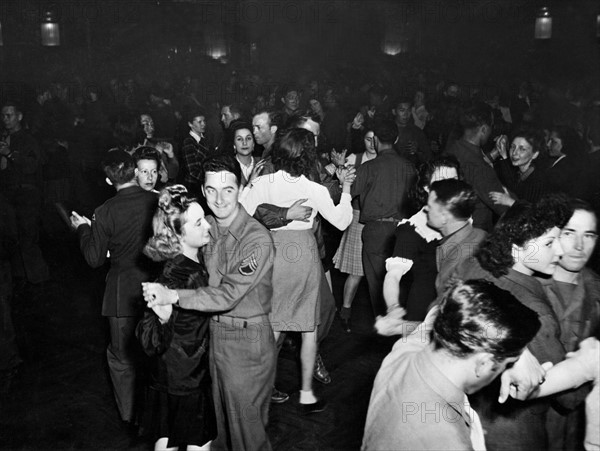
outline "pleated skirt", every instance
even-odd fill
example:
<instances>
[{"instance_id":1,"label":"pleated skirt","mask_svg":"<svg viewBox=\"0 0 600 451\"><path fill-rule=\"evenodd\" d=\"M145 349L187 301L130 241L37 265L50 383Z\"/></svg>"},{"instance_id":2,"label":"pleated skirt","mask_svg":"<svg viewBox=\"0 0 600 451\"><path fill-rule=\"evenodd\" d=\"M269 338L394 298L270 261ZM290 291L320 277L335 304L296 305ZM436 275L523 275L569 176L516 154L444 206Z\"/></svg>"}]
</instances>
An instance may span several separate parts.
<instances>
[{"instance_id":1,"label":"pleated skirt","mask_svg":"<svg viewBox=\"0 0 600 451\"><path fill-rule=\"evenodd\" d=\"M333 258L334 267L344 273L359 276L364 276L362 260L362 232L364 224L359 223L360 210L353 210L353 218L350 225L343 235L338 248Z\"/></svg>"}]
</instances>

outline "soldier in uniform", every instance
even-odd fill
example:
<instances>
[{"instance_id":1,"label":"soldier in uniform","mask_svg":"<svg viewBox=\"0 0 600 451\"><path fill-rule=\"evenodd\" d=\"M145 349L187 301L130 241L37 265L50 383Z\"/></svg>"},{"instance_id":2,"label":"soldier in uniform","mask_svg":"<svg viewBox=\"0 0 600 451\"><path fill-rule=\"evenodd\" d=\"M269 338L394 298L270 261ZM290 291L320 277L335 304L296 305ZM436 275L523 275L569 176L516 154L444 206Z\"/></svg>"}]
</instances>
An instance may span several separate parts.
<instances>
[{"instance_id":1,"label":"soldier in uniform","mask_svg":"<svg viewBox=\"0 0 600 451\"><path fill-rule=\"evenodd\" d=\"M206 266L209 273L209 286L191 290L171 290L157 283L144 283L144 297L150 306L161 304L177 304L182 308L214 313L210 326L210 351L209 356L218 431L218 436L211 446L216 449L232 449L271 450L266 430L269 404L276 369L276 351L271 324L268 317L271 307L274 246L269 231L250 216L238 202L238 195L241 188L241 169L236 160L230 155L220 155L206 160L203 165L204 180L202 191L214 216L206 217L211 226L210 241L203 250Z\"/></svg>"}]
</instances>

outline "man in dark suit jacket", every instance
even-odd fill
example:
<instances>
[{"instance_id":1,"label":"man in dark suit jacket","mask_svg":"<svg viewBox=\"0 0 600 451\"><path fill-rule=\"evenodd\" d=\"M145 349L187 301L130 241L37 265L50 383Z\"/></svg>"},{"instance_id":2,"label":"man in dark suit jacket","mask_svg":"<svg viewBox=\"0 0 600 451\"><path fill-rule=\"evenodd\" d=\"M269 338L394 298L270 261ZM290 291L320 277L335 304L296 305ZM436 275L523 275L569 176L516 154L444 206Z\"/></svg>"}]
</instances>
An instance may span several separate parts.
<instances>
[{"instance_id":1,"label":"man in dark suit jacket","mask_svg":"<svg viewBox=\"0 0 600 451\"><path fill-rule=\"evenodd\" d=\"M124 151L116 150L110 152L103 164L104 172L117 191L115 196L96 209L92 221L73 212L71 222L78 232L81 250L88 264L93 267L100 267L109 255L111 259L111 267L107 277L102 309L102 315L108 317L110 332L110 342L107 349L107 359L117 405L123 421L129 422L133 420L136 369L135 360L137 343L135 339L135 328L145 305L142 299L141 283L150 280L150 261L143 256L142 250L151 233L151 224L157 201L156 195L139 187L135 181L137 169L133 158Z\"/></svg>"}]
</instances>

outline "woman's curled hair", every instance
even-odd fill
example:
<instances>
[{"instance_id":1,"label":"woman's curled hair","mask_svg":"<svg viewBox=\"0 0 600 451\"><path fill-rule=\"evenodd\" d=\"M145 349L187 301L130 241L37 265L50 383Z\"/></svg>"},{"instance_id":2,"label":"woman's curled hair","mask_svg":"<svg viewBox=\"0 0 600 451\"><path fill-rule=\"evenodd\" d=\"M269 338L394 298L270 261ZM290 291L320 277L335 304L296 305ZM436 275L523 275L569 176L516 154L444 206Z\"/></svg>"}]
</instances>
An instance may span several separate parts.
<instances>
[{"instance_id":1,"label":"woman's curled hair","mask_svg":"<svg viewBox=\"0 0 600 451\"><path fill-rule=\"evenodd\" d=\"M303 175L310 179L316 165L316 155L314 134L306 129L298 128L291 128L277 133L273 146L272 161L276 170L282 170L294 177L298 177Z\"/></svg>"},{"instance_id":2,"label":"woman's curled hair","mask_svg":"<svg viewBox=\"0 0 600 451\"><path fill-rule=\"evenodd\" d=\"M523 247L527 241L540 237L554 227L563 228L568 221L573 212L567 197L561 194L551 194L543 197L537 202L533 204L528 202L522 201L515 202L504 214L492 231L480 245L476 257L483 269L487 270L495 277L506 275L515 262L512 253L512 245Z\"/></svg>"},{"instance_id":3,"label":"woman's curled hair","mask_svg":"<svg viewBox=\"0 0 600 451\"><path fill-rule=\"evenodd\" d=\"M182 252L179 238L182 234L183 225L185 224L185 220L184 215L191 203L197 202L196 198L190 196L185 186L181 185L174 185L163 188L159 194L158 207L152 221L153 231L153 235L145 246L143 252L154 261L163 261L173 258Z\"/></svg>"}]
</instances>

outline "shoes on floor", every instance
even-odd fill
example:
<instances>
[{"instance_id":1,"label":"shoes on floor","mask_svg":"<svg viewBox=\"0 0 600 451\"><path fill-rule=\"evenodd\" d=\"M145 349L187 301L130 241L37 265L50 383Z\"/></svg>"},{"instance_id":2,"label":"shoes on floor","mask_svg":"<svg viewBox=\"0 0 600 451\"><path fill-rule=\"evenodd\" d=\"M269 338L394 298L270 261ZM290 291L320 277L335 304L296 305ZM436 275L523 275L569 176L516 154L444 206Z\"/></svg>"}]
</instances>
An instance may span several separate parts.
<instances>
[{"instance_id":1,"label":"shoes on floor","mask_svg":"<svg viewBox=\"0 0 600 451\"><path fill-rule=\"evenodd\" d=\"M284 403L289 400L289 395L286 393L279 391L274 386L272 391L271 398L271 402L276 404L280 404Z\"/></svg>"},{"instance_id":2,"label":"shoes on floor","mask_svg":"<svg viewBox=\"0 0 600 451\"><path fill-rule=\"evenodd\" d=\"M325 410L327 406L327 402L322 399L314 403L308 404L299 404L298 410L301 415L306 415L321 412Z\"/></svg>"},{"instance_id":3,"label":"shoes on floor","mask_svg":"<svg viewBox=\"0 0 600 451\"><path fill-rule=\"evenodd\" d=\"M342 307L340 311L340 319L342 327L345 332L350 333L351 331L350 324L351 312L351 308Z\"/></svg>"},{"instance_id":4,"label":"shoes on floor","mask_svg":"<svg viewBox=\"0 0 600 451\"><path fill-rule=\"evenodd\" d=\"M320 355L321 354L317 354L315 362L315 365L313 373L313 378L319 382L324 383L322 384L327 384L331 383L331 378L329 373L325 367L325 366Z\"/></svg>"}]
</instances>

